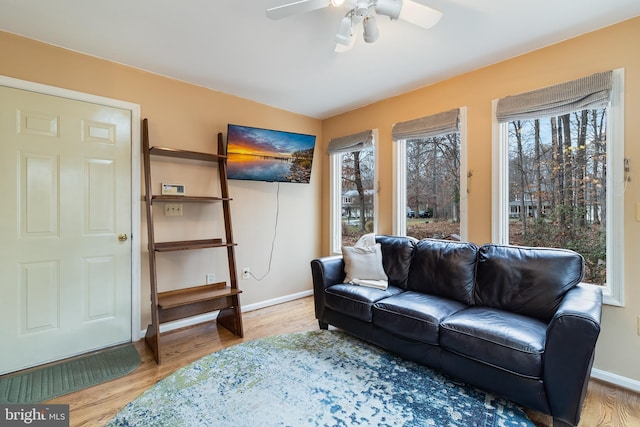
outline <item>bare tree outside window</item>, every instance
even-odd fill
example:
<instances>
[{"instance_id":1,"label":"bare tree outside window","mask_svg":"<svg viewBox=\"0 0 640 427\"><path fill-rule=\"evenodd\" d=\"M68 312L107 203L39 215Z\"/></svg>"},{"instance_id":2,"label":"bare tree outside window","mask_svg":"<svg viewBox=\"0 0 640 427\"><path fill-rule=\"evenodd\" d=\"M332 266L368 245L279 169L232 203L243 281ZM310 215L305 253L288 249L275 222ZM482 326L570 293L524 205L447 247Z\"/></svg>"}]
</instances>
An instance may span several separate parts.
<instances>
[{"instance_id":1,"label":"bare tree outside window","mask_svg":"<svg viewBox=\"0 0 640 427\"><path fill-rule=\"evenodd\" d=\"M407 235L419 238L460 239L460 156L461 148L459 132L427 138L406 140L406 159Z\"/></svg>"},{"instance_id":2,"label":"bare tree outside window","mask_svg":"<svg viewBox=\"0 0 640 427\"><path fill-rule=\"evenodd\" d=\"M373 149L355 151L341 154L341 186L342 246L352 246L361 236L374 230L374 196L375 158Z\"/></svg>"},{"instance_id":3,"label":"bare tree outside window","mask_svg":"<svg viewBox=\"0 0 640 427\"><path fill-rule=\"evenodd\" d=\"M575 250L585 257L585 281L601 285L606 284L606 130L607 124L606 109L595 109L575 112L551 118L513 121L508 124L509 170L509 243L519 245L557 247Z\"/></svg>"}]
</instances>

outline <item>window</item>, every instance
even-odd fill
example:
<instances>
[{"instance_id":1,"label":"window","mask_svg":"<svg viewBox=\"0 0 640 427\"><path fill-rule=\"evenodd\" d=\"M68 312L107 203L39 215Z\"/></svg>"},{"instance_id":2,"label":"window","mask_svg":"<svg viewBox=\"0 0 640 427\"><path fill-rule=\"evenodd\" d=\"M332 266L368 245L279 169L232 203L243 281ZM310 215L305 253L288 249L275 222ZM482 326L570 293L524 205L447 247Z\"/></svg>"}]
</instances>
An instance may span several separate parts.
<instances>
[{"instance_id":1,"label":"window","mask_svg":"<svg viewBox=\"0 0 640 427\"><path fill-rule=\"evenodd\" d=\"M623 202L624 182L622 108L622 70L598 74L536 91L501 99L495 105L497 136L494 166L498 167L494 203L494 241L518 245L564 247L581 253L585 259L585 282L604 286L606 303L621 305L623 284Z\"/></svg>"},{"instance_id":2,"label":"window","mask_svg":"<svg viewBox=\"0 0 640 427\"><path fill-rule=\"evenodd\" d=\"M341 253L341 246L353 246L361 236L376 231L377 193L375 186L377 182L375 139L375 132L371 130L353 135L332 139L329 145L331 185L331 249L333 253Z\"/></svg>"},{"instance_id":3,"label":"window","mask_svg":"<svg viewBox=\"0 0 640 427\"><path fill-rule=\"evenodd\" d=\"M466 196L467 192L466 169L466 108L460 108L413 120L396 124L392 133L395 143L396 163L396 191L394 233L400 235L409 235L420 239L425 237L458 240L466 239Z\"/></svg>"}]
</instances>

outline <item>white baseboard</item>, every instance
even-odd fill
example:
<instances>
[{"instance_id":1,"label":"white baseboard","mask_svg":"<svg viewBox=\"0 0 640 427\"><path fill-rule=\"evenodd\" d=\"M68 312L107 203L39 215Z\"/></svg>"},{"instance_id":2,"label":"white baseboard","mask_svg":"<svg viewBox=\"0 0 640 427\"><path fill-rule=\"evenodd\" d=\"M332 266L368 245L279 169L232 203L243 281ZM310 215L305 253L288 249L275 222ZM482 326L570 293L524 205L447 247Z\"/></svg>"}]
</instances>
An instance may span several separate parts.
<instances>
[{"instance_id":1,"label":"white baseboard","mask_svg":"<svg viewBox=\"0 0 640 427\"><path fill-rule=\"evenodd\" d=\"M591 377L626 389L636 392L640 393L640 381L621 376L610 372L594 368L593 368L591 373Z\"/></svg>"},{"instance_id":2,"label":"white baseboard","mask_svg":"<svg viewBox=\"0 0 640 427\"><path fill-rule=\"evenodd\" d=\"M207 313L174 321L165 323L160 326L160 332L162 333L198 324L215 320L219 312L217 311ZM241 306L241 311L244 313L291 301L313 295L313 290L308 290L299 293L287 295L257 303ZM142 339L146 335L146 330L141 330L139 336L136 340Z\"/></svg>"},{"instance_id":3,"label":"white baseboard","mask_svg":"<svg viewBox=\"0 0 640 427\"><path fill-rule=\"evenodd\" d=\"M248 312L267 307L291 301L313 295L313 290L312 289L294 294L287 295L269 300L244 306L241 307L243 312Z\"/></svg>"}]
</instances>

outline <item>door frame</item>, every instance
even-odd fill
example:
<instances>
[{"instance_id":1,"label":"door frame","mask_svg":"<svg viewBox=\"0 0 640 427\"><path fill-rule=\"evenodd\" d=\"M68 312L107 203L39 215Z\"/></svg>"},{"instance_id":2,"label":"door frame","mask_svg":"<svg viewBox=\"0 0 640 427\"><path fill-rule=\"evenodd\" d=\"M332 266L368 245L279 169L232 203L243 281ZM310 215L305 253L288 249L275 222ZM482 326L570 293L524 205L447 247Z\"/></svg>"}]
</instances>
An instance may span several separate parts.
<instances>
[{"instance_id":1,"label":"door frame","mask_svg":"<svg viewBox=\"0 0 640 427\"><path fill-rule=\"evenodd\" d=\"M136 341L142 338L141 332L141 270L140 266L141 248L141 236L140 232L141 224L141 189L140 185L141 157L141 145L140 128L141 118L140 105L124 101L47 85L13 78L0 75L0 85L78 101L87 102L130 111L131 115L131 228L131 340Z\"/></svg>"}]
</instances>

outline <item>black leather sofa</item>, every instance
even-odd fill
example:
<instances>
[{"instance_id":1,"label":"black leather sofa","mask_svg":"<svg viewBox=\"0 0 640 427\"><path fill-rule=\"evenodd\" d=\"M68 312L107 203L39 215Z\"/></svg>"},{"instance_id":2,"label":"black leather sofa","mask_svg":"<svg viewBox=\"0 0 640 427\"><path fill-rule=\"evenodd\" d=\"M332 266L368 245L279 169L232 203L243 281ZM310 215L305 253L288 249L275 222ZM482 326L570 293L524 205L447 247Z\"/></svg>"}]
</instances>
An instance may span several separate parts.
<instances>
[{"instance_id":1,"label":"black leather sofa","mask_svg":"<svg viewBox=\"0 0 640 427\"><path fill-rule=\"evenodd\" d=\"M388 279L388 288L384 290L346 283L343 256L328 256L311 261L316 316L322 329L332 325L401 356L444 372L465 382L506 398L516 403L552 416L554 426L578 425L592 366L596 341L600 331L602 293L599 287L582 283L585 259L575 252L558 249L492 245L479 246L469 243L429 239L418 240L408 237L376 236L375 241L381 245L383 267Z\"/></svg>"}]
</instances>

